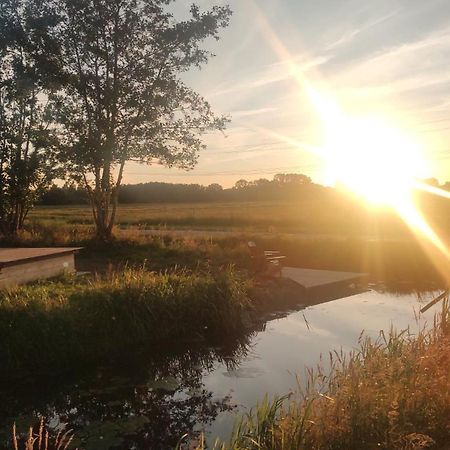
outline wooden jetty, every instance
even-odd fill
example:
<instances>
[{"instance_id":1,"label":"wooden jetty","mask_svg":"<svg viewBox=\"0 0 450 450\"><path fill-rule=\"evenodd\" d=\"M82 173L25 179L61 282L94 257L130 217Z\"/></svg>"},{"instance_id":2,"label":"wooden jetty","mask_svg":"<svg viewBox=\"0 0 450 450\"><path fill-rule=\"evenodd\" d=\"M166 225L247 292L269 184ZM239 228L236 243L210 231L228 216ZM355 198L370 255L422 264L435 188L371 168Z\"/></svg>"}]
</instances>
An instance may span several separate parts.
<instances>
[{"instance_id":1,"label":"wooden jetty","mask_svg":"<svg viewBox=\"0 0 450 450\"><path fill-rule=\"evenodd\" d=\"M60 275L66 272L75 272L75 267L74 254L81 248L0 248L0 289L36 280L49 278Z\"/></svg>"},{"instance_id":2,"label":"wooden jetty","mask_svg":"<svg viewBox=\"0 0 450 450\"><path fill-rule=\"evenodd\" d=\"M344 272L300 268L288 267L283 267L281 271L282 277L290 279L306 289L312 289L340 285L344 285L360 281L364 281L368 276L366 273Z\"/></svg>"}]
</instances>

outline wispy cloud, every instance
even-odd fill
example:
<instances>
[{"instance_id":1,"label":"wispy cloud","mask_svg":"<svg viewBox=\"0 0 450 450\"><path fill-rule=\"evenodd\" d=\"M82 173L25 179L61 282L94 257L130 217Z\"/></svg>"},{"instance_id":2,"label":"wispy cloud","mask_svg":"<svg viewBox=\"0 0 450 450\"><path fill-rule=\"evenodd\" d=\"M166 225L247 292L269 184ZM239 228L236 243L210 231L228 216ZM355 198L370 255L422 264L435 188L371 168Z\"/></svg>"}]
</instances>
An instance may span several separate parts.
<instances>
[{"instance_id":1,"label":"wispy cloud","mask_svg":"<svg viewBox=\"0 0 450 450\"><path fill-rule=\"evenodd\" d=\"M334 88L338 88L348 97L353 100L357 97L368 99L368 97L375 98L393 96L397 97L404 93L413 92L417 96L428 88L450 83L450 27L446 27L429 34L421 39L380 51L373 55L344 67L331 80Z\"/></svg>"},{"instance_id":2,"label":"wispy cloud","mask_svg":"<svg viewBox=\"0 0 450 450\"><path fill-rule=\"evenodd\" d=\"M392 18L398 14L402 9L398 9L374 20L369 21L361 26L360 27L344 31L341 37L324 47L324 52L329 52L334 50L340 47L350 44L356 37L364 32L381 24Z\"/></svg>"},{"instance_id":3,"label":"wispy cloud","mask_svg":"<svg viewBox=\"0 0 450 450\"><path fill-rule=\"evenodd\" d=\"M231 112L232 117L235 118L240 118L258 115L265 114L277 111L278 108L274 107L264 107L266 108L261 108L250 110L244 110Z\"/></svg>"},{"instance_id":4,"label":"wispy cloud","mask_svg":"<svg viewBox=\"0 0 450 450\"><path fill-rule=\"evenodd\" d=\"M289 79L293 76L290 69L291 63L287 61L281 61L270 64L247 76L247 78L238 82L228 82L212 92L207 96L211 98L228 95L234 93L244 92L248 95L252 93L256 89L266 87ZM326 63L331 58L325 55L316 57L307 57L299 56L294 59L298 62L298 70L305 73L310 70L318 67Z\"/></svg>"},{"instance_id":5,"label":"wispy cloud","mask_svg":"<svg viewBox=\"0 0 450 450\"><path fill-rule=\"evenodd\" d=\"M266 146L272 139L258 130L267 129L284 136L294 137L300 135L306 143L320 145L321 135L320 123L301 85L295 82L292 72L292 62L296 63L298 70L319 89L324 88L346 109L355 114L381 115L388 120L392 118L414 132L425 128L440 127L442 118L448 117L450 106L450 17L448 13L448 0L378 0L374 2L362 2L358 0L322 0L315 2L300 2L296 0L258 0L258 4L283 45L294 55L290 61L276 59L276 55L264 41L261 27L246 7L244 0L214 0L214 4L231 3L234 13L230 27L222 33L223 38L212 48L218 56L200 72L189 73L188 84L201 93L210 101L215 111L231 114L232 122L226 133L207 134L204 139L209 148L200 159L199 172L208 170L214 173L275 168L279 166L302 164L310 161L311 155L306 152L277 151L277 146ZM234 183L238 175L211 175L210 179L203 176L200 182ZM439 143L441 150L448 149L448 140L443 132ZM433 133L433 151L438 151L437 138ZM212 0L199 0L203 6L210 7ZM443 176L437 168L436 176Z\"/></svg>"}]
</instances>

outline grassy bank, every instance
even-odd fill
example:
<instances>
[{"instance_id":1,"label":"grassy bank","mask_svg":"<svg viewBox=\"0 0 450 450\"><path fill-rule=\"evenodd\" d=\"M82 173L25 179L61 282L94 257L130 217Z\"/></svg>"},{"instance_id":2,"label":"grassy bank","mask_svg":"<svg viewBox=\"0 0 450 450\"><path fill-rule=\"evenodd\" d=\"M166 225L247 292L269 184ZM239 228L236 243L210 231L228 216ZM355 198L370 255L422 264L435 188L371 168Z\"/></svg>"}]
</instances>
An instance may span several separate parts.
<instances>
[{"instance_id":1,"label":"grassy bank","mask_svg":"<svg viewBox=\"0 0 450 450\"><path fill-rule=\"evenodd\" d=\"M159 352L160 348L179 350L194 344L222 344L248 334L263 320L264 313L297 304L302 291L291 283L279 279L259 283L231 266L212 267L206 262L203 267L176 269L158 272L151 271L147 266L131 267L108 271L100 275L70 276L35 283L0 292L0 377L20 378L40 374L57 374L72 368L101 363L143 350Z\"/></svg>"},{"instance_id":2,"label":"grassy bank","mask_svg":"<svg viewBox=\"0 0 450 450\"><path fill-rule=\"evenodd\" d=\"M416 335L411 335L406 331L399 333L393 331L388 335L381 333L378 340L362 339L358 350L347 356L337 352L330 355L332 369L325 371L319 367L309 372L306 388L298 393L271 401L266 399L238 423L229 442L216 444L216 450L316 450L356 450L363 449L416 450L428 448L446 450L450 441L450 326L450 311L447 303L431 331L423 331ZM205 448L201 442L196 450Z\"/></svg>"},{"instance_id":3,"label":"grassy bank","mask_svg":"<svg viewBox=\"0 0 450 450\"><path fill-rule=\"evenodd\" d=\"M245 329L246 312L251 311L252 305L249 295L250 286L231 270L213 274L207 272L191 273L184 271L156 274L143 269L127 269L121 272L109 274L105 277L92 279L71 278L25 286L0 294L0 366L3 374L18 375L58 370L95 361L103 361L139 346L155 346L160 343L207 339L237 335Z\"/></svg>"}]
</instances>

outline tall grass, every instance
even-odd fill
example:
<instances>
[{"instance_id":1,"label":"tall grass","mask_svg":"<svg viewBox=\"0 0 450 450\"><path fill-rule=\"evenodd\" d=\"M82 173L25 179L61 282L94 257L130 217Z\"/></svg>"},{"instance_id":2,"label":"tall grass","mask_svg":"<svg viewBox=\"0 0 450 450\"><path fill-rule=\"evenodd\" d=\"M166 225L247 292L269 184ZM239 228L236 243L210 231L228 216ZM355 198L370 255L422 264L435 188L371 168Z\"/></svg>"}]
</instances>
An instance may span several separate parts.
<instances>
[{"instance_id":1,"label":"tall grass","mask_svg":"<svg viewBox=\"0 0 450 450\"><path fill-rule=\"evenodd\" d=\"M338 450L381 449L392 450L447 449L450 441L450 310L447 302L430 332L424 330L413 336L409 331L381 333L378 339L361 338L359 349L346 356L341 352L330 354L331 370L324 371L321 367L308 371L306 386L295 394L271 401L265 400L237 423L232 436L227 443L216 443L215 450ZM197 449L205 448L204 443L200 443Z\"/></svg>"},{"instance_id":2,"label":"tall grass","mask_svg":"<svg viewBox=\"0 0 450 450\"><path fill-rule=\"evenodd\" d=\"M0 370L2 374L36 373L40 371L53 371L122 354L140 346L157 347L160 343L207 339L237 335L245 330L245 315L253 306L248 294L250 286L232 268L218 273L177 271L157 274L143 268L137 269L127 268L120 272L113 272L101 277L81 279L71 278L20 287L0 294Z\"/></svg>"}]
</instances>

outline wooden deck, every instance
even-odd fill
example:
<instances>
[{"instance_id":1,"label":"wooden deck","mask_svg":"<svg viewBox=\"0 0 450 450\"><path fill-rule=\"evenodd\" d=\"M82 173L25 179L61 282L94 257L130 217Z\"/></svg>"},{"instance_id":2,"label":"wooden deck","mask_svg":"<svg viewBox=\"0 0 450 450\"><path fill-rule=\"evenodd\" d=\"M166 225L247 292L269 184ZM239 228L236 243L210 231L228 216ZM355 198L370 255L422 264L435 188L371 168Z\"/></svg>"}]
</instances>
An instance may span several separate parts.
<instances>
[{"instance_id":1,"label":"wooden deck","mask_svg":"<svg viewBox=\"0 0 450 450\"><path fill-rule=\"evenodd\" d=\"M306 269L302 268L284 267L282 270L282 277L287 278L297 283L307 289L310 289L334 285L340 285L363 280L367 277L367 273L342 272L323 270Z\"/></svg>"}]
</instances>

